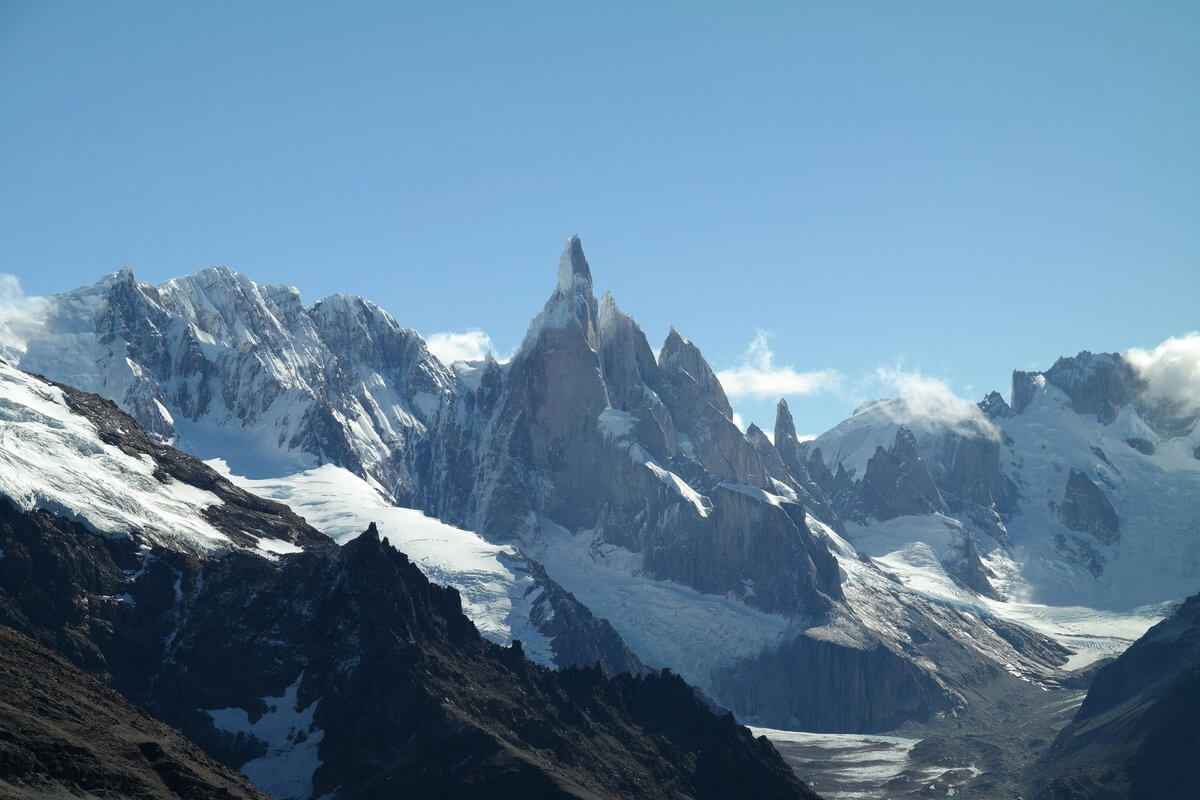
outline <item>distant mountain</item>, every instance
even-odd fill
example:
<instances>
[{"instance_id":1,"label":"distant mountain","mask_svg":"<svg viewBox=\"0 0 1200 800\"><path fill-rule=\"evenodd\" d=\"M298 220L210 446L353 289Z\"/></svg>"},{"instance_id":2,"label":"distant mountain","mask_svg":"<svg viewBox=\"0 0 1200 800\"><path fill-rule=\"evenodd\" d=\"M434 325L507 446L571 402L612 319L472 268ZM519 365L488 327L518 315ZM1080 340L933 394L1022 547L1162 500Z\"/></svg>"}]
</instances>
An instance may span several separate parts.
<instances>
[{"instance_id":1,"label":"distant mountain","mask_svg":"<svg viewBox=\"0 0 1200 800\"><path fill-rule=\"evenodd\" d=\"M866 526L880 531L892 517L939 515L955 518L972 534L990 577L974 567L973 589L983 588L983 577L999 595L1058 605L1078 605L1120 611L1177 600L1200 588L1200 508L1191 500L1200 488L1200 425L1184 404L1149 400L1144 381L1121 355L1084 353L1059 360L1045 373L1014 372L1011 406L994 391L974 408L927 407L905 398L867 404L847 420L805 446L820 463L826 489L842 496L838 511ZM897 441L903 426L916 449L916 458L898 472L885 454ZM838 482L826 473L840 468L853 477ZM905 528L920 540L922 526L912 523ZM930 517L930 530L940 525Z\"/></svg>"},{"instance_id":2,"label":"distant mountain","mask_svg":"<svg viewBox=\"0 0 1200 800\"><path fill-rule=\"evenodd\" d=\"M1114 661L1099 670L1074 720L1060 733L1044 762L1036 770L1034 797L1058 800L1121 798L1192 798L1195 794L1195 760L1200 751L1200 595L1194 595L1166 620L1155 626Z\"/></svg>"},{"instance_id":3,"label":"distant mountain","mask_svg":"<svg viewBox=\"0 0 1200 800\"><path fill-rule=\"evenodd\" d=\"M459 592L430 583L411 561L380 537L375 525L340 548L285 507L241 490L196 459L153 440L112 402L0 365L0 477L0 622L57 651L191 739L212 757L245 773L257 787L279 798L462 797L728 797L743 792L764 797L812 797L765 739L756 739L729 716L717 717L683 680L669 672L609 677L599 665L555 672L527 661L519 640L504 648L483 639L463 612ZM8 771L8 754L23 760L4 774L33 779L41 770L56 780L78 768L90 780L87 747L42 769L30 760L57 744L52 730L0 756L0 769ZM191 767L166 748L178 739L165 738L160 749L139 748L150 767L186 778ZM54 697L28 709L38 732L53 728ZM114 706L119 733L142 723ZM84 735L85 718L60 731L67 740Z\"/></svg>"}]
</instances>

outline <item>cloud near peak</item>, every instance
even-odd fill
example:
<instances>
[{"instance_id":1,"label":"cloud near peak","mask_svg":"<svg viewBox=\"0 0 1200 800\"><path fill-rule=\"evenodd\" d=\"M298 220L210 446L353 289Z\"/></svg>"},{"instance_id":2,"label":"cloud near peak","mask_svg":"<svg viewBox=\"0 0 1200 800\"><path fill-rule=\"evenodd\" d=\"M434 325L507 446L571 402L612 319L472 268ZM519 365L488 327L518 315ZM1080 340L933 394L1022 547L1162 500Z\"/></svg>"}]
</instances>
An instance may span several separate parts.
<instances>
[{"instance_id":1,"label":"cloud near peak","mask_svg":"<svg viewBox=\"0 0 1200 800\"><path fill-rule=\"evenodd\" d=\"M441 332L432 334L425 339L428 350L446 365L458 361L479 361L495 349L489 335L481 330L473 329L463 332Z\"/></svg>"},{"instance_id":2,"label":"cloud near peak","mask_svg":"<svg viewBox=\"0 0 1200 800\"><path fill-rule=\"evenodd\" d=\"M896 393L899 402L882 404L880 408L897 423L913 426L944 428L966 435L982 435L998 439L998 433L993 425L974 402L955 393L946 381L915 371L904 370L900 366L876 368L875 377L878 382Z\"/></svg>"},{"instance_id":3,"label":"cloud near peak","mask_svg":"<svg viewBox=\"0 0 1200 800\"><path fill-rule=\"evenodd\" d=\"M806 395L829 391L840 391L843 381L842 373L834 370L799 371L792 367L776 365L769 341L770 335L767 331L759 330L745 352L738 366L715 373L727 395L732 399L744 398L773 399L787 395Z\"/></svg>"},{"instance_id":4,"label":"cloud near peak","mask_svg":"<svg viewBox=\"0 0 1200 800\"><path fill-rule=\"evenodd\" d=\"M1143 398L1150 402L1166 402L1177 406L1181 412L1190 413L1200 410L1200 332L1194 331L1178 337L1171 337L1150 351L1138 348L1131 349L1123 355L1146 383Z\"/></svg>"},{"instance_id":5,"label":"cloud near peak","mask_svg":"<svg viewBox=\"0 0 1200 800\"><path fill-rule=\"evenodd\" d=\"M19 280L16 276L0 272L0 355L12 361L19 360L19 355L24 353L27 339L44 322L46 306L45 298L26 295L21 288Z\"/></svg>"}]
</instances>

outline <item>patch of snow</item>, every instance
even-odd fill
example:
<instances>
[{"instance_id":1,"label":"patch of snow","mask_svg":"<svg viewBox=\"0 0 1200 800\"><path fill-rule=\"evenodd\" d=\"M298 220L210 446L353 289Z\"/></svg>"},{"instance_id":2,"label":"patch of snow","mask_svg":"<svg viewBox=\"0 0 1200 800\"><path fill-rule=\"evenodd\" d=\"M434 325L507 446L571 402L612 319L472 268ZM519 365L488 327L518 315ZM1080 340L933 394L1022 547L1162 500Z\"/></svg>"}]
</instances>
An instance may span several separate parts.
<instances>
[{"instance_id":1,"label":"patch of snow","mask_svg":"<svg viewBox=\"0 0 1200 800\"><path fill-rule=\"evenodd\" d=\"M258 720L251 722L246 711L237 707L206 711L217 729L228 733L252 736L266 745L266 753L242 765L239 769L257 789L282 800L308 800L313 794L313 776L322 763L318 753L325 732L314 726L313 720L319 699L301 709L297 696L303 672L280 696L262 698L268 709Z\"/></svg>"},{"instance_id":2,"label":"patch of snow","mask_svg":"<svg viewBox=\"0 0 1200 800\"><path fill-rule=\"evenodd\" d=\"M303 548L285 540L269 538L264 538L257 539L256 546L258 549L270 554L281 555L302 552Z\"/></svg>"},{"instance_id":3,"label":"patch of snow","mask_svg":"<svg viewBox=\"0 0 1200 800\"><path fill-rule=\"evenodd\" d=\"M738 482L720 482L720 486L747 496L764 503L778 507L789 499L778 495L770 493L762 489ZM792 492L793 498L796 493Z\"/></svg>"},{"instance_id":4,"label":"patch of snow","mask_svg":"<svg viewBox=\"0 0 1200 800\"><path fill-rule=\"evenodd\" d=\"M609 408L602 411L597 420L598 430L617 447L625 450L634 462L643 466L655 475L664 485L673 490L683 499L692 505L700 517L707 517L711 511L711 502L675 473L661 466L642 446L632 439L635 418L631 413Z\"/></svg>"},{"instance_id":5,"label":"patch of snow","mask_svg":"<svg viewBox=\"0 0 1200 800\"><path fill-rule=\"evenodd\" d=\"M600 414L597 421L597 426L600 432L607 437L614 439L625 439L631 436L637 419L631 413L611 408L606 408Z\"/></svg>"}]
</instances>

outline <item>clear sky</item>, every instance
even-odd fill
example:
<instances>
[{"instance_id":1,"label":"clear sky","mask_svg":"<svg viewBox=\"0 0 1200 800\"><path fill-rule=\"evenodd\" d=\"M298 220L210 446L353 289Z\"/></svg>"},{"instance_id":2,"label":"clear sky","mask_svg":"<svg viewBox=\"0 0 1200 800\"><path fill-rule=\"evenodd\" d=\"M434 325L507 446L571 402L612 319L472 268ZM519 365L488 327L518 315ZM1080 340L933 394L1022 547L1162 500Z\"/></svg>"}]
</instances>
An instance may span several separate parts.
<instances>
[{"instance_id":1,"label":"clear sky","mask_svg":"<svg viewBox=\"0 0 1200 800\"><path fill-rule=\"evenodd\" d=\"M556 260L565 236L581 233L599 290L610 289L658 346L671 323L700 346L716 369L741 370L735 408L769 429L777 390L787 389L800 432L821 432L867 397L893 388L896 368L932 376L971 398L1008 386L1011 369L1046 367L1061 353L1146 347L1200 326L1200 2L463 3L77 2L0 0L0 272L14 274L31 295L72 288L126 264L155 283L218 262L260 281L296 284L310 301L336 291L365 295L423 334L483 330L501 353L512 350L554 285Z\"/></svg>"}]
</instances>

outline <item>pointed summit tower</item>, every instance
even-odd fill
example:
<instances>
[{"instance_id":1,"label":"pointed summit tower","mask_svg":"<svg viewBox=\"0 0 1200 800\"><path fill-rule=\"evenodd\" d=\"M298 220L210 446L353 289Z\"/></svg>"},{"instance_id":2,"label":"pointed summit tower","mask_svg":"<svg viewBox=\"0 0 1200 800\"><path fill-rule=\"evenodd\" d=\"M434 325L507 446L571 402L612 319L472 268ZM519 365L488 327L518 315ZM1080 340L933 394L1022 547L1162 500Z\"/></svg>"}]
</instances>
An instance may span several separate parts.
<instances>
[{"instance_id":1,"label":"pointed summit tower","mask_svg":"<svg viewBox=\"0 0 1200 800\"><path fill-rule=\"evenodd\" d=\"M778 400L776 419L774 429L774 445L787 465L795 472L803 472L794 422L787 401L782 397Z\"/></svg>"},{"instance_id":2,"label":"pointed summit tower","mask_svg":"<svg viewBox=\"0 0 1200 800\"><path fill-rule=\"evenodd\" d=\"M586 289L590 294L592 288L592 279L588 262L584 253L579 235L575 234L567 240L559 261L558 272L558 291L568 293L579 283L585 283Z\"/></svg>"}]
</instances>

